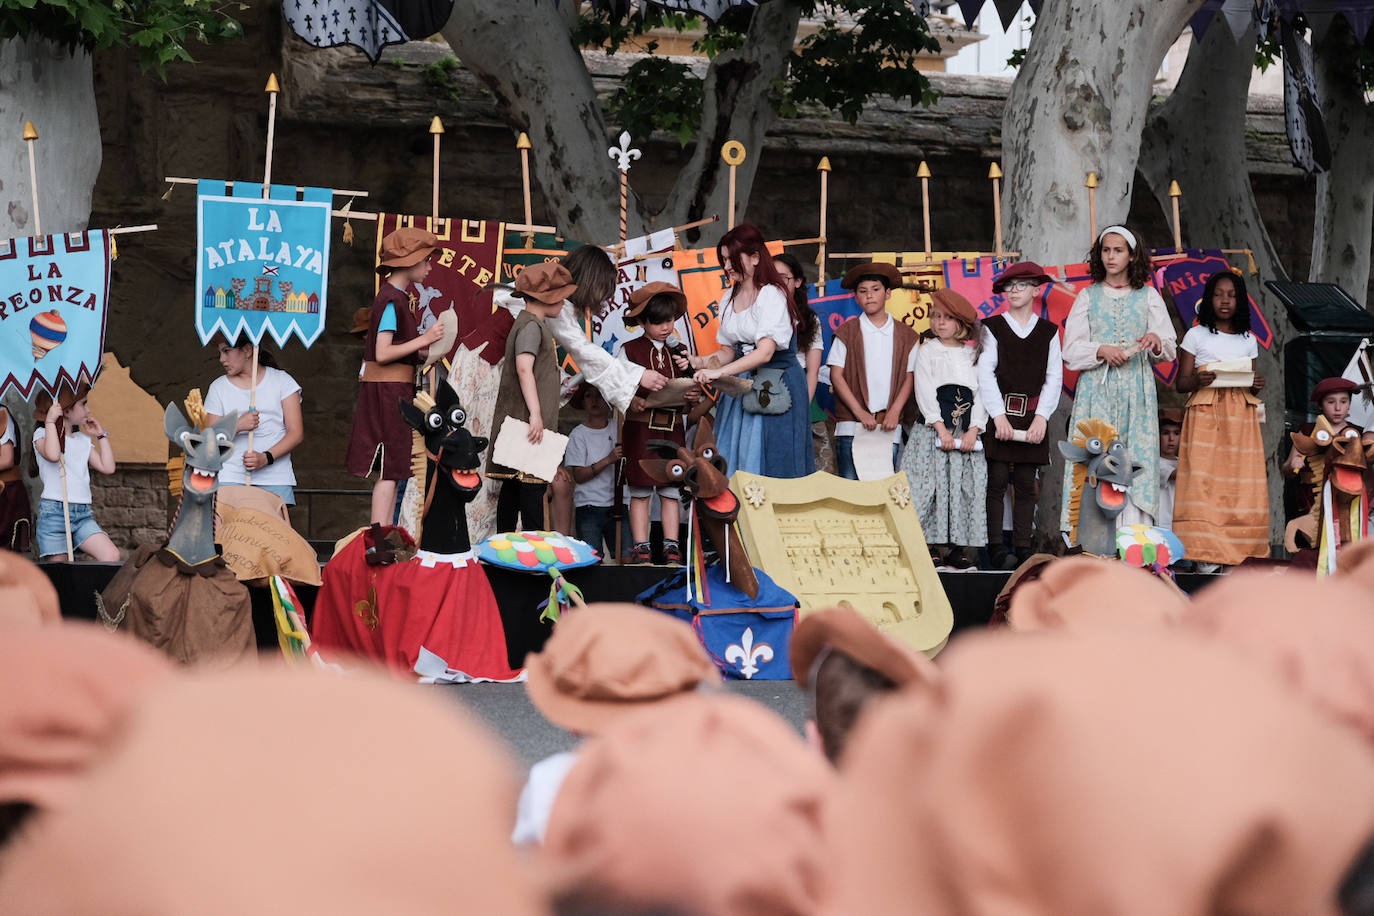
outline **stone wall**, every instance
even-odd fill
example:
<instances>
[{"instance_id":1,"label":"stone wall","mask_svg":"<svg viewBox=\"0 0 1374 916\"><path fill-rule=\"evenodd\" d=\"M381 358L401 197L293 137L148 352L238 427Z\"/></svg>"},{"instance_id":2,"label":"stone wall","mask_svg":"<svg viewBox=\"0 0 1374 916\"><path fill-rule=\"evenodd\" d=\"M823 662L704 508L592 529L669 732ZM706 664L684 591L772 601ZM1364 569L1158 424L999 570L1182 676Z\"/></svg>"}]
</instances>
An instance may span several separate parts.
<instances>
[{"instance_id":1,"label":"stone wall","mask_svg":"<svg viewBox=\"0 0 1374 916\"><path fill-rule=\"evenodd\" d=\"M178 186L164 202L165 176L261 179L267 115L263 86L271 70L282 78L273 173L275 181L369 190L356 209L428 212L430 204L430 118L438 113L446 125L441 180L443 212L460 216L519 219L523 211L515 136L486 92L461 69L446 77L425 65L449 54L444 46L414 44L392 49L376 68L354 49L316 50L284 33L278 3L260 3L241 11L247 39L226 48L196 51L199 64L170 66L166 84L139 72L125 53L98 54L96 72L105 158L95 195L92 225L160 223L160 232L123 238L114 271L108 343L138 383L164 402L208 386L221 370L193 332L194 190ZM936 247L970 250L990 247L993 232L988 163L1000 158L1002 113L1009 81L936 75L942 99L928 110L886 101L873 104L855 126L825 115L778 123L759 154L762 166L746 214L779 238L812 237L817 230L817 160L826 154L832 161L829 228L831 251L918 248L923 244L916 164L926 159L932 171L932 233ZM342 243L342 222L336 220L331 256L328 330L309 352L290 344L280 361L302 384L308 438L293 457L301 487L359 488L341 467L352 415L361 346L347 332L354 309L371 301L375 242L372 223L354 221L355 244ZM1261 208L1290 276L1306 276L1313 216L1311 186L1288 162L1280 104L1256 100L1250 113L1248 162ZM649 208L662 203L686 151L673 138L655 136L645 143L631 180ZM344 497L315 506L314 537L336 537L365 520L367 500ZM1156 201L1138 179L1132 215L1150 241L1163 246L1172 235ZM590 54L600 92L613 90L624 63ZM533 213L538 223L546 211L536 186ZM813 248L798 250L804 260L815 257Z\"/></svg>"},{"instance_id":2,"label":"stone wall","mask_svg":"<svg viewBox=\"0 0 1374 916\"><path fill-rule=\"evenodd\" d=\"M119 466L114 475L92 474L93 510L96 520L126 556L139 545L161 542L167 535L169 503L168 477L165 467L145 465Z\"/></svg>"}]
</instances>

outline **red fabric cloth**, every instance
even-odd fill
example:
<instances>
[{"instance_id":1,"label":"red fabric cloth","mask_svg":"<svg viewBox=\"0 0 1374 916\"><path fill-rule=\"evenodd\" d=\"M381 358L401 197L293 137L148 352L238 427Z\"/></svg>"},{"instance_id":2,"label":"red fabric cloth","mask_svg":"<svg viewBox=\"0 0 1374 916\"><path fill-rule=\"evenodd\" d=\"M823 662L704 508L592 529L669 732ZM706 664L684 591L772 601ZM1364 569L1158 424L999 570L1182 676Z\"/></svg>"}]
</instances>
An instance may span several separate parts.
<instances>
[{"instance_id":1,"label":"red fabric cloth","mask_svg":"<svg viewBox=\"0 0 1374 916\"><path fill-rule=\"evenodd\" d=\"M520 670L509 667L504 629L498 607L484 571L474 557L461 566L421 553L403 563L372 567L365 564L366 536L356 537L326 565L316 604L311 636L314 644L327 658L330 648L383 662L395 672L413 673L421 646L443 659L447 666L475 678L507 680L519 677Z\"/></svg>"}]
</instances>

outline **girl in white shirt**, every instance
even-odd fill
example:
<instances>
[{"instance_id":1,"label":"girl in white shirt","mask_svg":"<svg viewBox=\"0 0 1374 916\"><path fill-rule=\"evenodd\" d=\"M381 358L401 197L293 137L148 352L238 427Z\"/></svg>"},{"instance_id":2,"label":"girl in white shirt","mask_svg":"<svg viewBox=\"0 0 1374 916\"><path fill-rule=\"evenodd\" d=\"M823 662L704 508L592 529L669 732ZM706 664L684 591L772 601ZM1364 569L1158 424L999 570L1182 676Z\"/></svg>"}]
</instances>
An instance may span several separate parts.
<instances>
[{"instance_id":1,"label":"girl in white shirt","mask_svg":"<svg viewBox=\"0 0 1374 916\"><path fill-rule=\"evenodd\" d=\"M33 434L35 454L43 489L35 527L40 557L50 561L66 560L68 524L73 546L99 562L118 562L121 553L93 518L90 467L104 474L114 474L116 463L106 430L90 413L87 402L88 386L83 385L74 393L69 389L61 391L56 401L46 391L40 394L36 403L36 418L43 421ZM64 494L68 506L64 515Z\"/></svg>"},{"instance_id":2,"label":"girl in white shirt","mask_svg":"<svg viewBox=\"0 0 1374 916\"><path fill-rule=\"evenodd\" d=\"M288 507L295 504L293 488L296 482L290 454L304 439L300 386L290 375L276 367L275 360L265 352L259 352L256 401L253 407L252 392L253 343L241 338L231 343L218 335L214 340L225 375L211 384L205 403L208 424L212 424L231 412L239 411L234 453L225 463L219 477L221 484L233 485L252 484L280 496ZM252 449L248 446L250 430L253 434Z\"/></svg>"},{"instance_id":3,"label":"girl in white shirt","mask_svg":"<svg viewBox=\"0 0 1374 916\"><path fill-rule=\"evenodd\" d=\"M1218 375L1210 368L1223 361L1236 360L1253 372L1258 353L1257 341L1250 331L1249 301L1243 278L1226 270L1208 278L1198 309L1198 324L1186 333L1181 344L1176 389L1190 395L1183 420L1172 528L1184 543L1187 558L1203 564L1237 565L1247 557L1266 557L1269 553L1269 507L1265 454L1258 414L1264 377L1255 373L1250 387L1213 387Z\"/></svg>"}]
</instances>

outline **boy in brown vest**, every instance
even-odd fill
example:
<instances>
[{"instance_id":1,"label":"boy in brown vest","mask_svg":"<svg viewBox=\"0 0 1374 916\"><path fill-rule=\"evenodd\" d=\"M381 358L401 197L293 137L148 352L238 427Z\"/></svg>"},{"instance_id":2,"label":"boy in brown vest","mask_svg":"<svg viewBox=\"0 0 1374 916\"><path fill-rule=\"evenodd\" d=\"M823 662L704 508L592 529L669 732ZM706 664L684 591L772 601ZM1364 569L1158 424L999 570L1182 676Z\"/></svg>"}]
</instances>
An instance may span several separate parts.
<instances>
[{"instance_id":1,"label":"boy in brown vest","mask_svg":"<svg viewBox=\"0 0 1374 916\"><path fill-rule=\"evenodd\" d=\"M1062 384L1063 365L1057 325L1034 314L1034 305L1050 278L1036 262L1012 263L993 283L993 292L1005 296L1007 312L983 320L982 354L978 362L980 395L992 421L983 441L988 469L987 506L989 554L993 568L1014 569L1031 555L1038 468L1049 463L1049 447L1046 438L1048 420L1058 405ZM1009 481L1015 494L1012 513L1015 556L1010 555L1003 544L1004 497Z\"/></svg>"},{"instance_id":2,"label":"boy in brown vest","mask_svg":"<svg viewBox=\"0 0 1374 916\"><path fill-rule=\"evenodd\" d=\"M891 264L868 262L851 269L842 280L843 289L852 290L863 314L849 319L835 330L827 363L831 370L831 383L835 396L836 463L839 477L858 479L853 460L853 440L860 427L870 431L880 428L893 434L893 465L895 469L902 427L914 420L913 379L908 362L918 340L915 330L896 320L885 310L892 291L902 285L900 272Z\"/></svg>"}]
</instances>

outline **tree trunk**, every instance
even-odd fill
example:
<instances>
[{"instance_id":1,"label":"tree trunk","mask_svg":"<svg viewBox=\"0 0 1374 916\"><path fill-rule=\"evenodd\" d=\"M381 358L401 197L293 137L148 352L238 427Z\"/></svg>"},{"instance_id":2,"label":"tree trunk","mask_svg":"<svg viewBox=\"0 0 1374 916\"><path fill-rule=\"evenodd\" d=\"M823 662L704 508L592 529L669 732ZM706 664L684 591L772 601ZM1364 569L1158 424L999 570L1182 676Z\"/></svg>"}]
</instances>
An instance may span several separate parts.
<instances>
[{"instance_id":1,"label":"tree trunk","mask_svg":"<svg viewBox=\"0 0 1374 916\"><path fill-rule=\"evenodd\" d=\"M728 226L729 169L720 156L722 144L735 139L746 147L746 160L736 169L736 222L743 221L753 181L761 158L764 139L776 116L770 100L769 86L786 74L788 56L795 43L801 9L794 3L776 0L755 8L746 42L741 48L721 54L712 62L705 81L702 119L694 149L680 173L656 224L687 222L719 213L722 222L708 227L707 237L712 243ZM693 241L702 234L695 230L688 234Z\"/></svg>"},{"instance_id":2,"label":"tree trunk","mask_svg":"<svg viewBox=\"0 0 1374 916\"><path fill-rule=\"evenodd\" d=\"M102 151L90 56L37 38L0 40L0 124L5 125L0 137L0 233L5 237L24 237L36 234L30 182L29 144L20 137L25 121L33 121L40 137L35 144L41 226L45 234L79 231L87 227L93 189L100 167Z\"/></svg>"},{"instance_id":3,"label":"tree trunk","mask_svg":"<svg viewBox=\"0 0 1374 916\"><path fill-rule=\"evenodd\" d=\"M1152 95L1153 81L1165 54L1203 0L1045 0L1037 17L1032 42L1010 91L1003 118L1004 226L1008 248L1043 264L1075 263L1083 260L1098 227L1127 219L1142 130ZM1062 492L1062 457L1051 447L1051 463L1043 477L1036 524L1043 540L1059 530L1059 509ZM1064 437L1072 401L1066 397L1050 424L1051 441ZM1088 172L1098 173L1097 226L1092 226L1085 181Z\"/></svg>"},{"instance_id":4,"label":"tree trunk","mask_svg":"<svg viewBox=\"0 0 1374 916\"><path fill-rule=\"evenodd\" d=\"M1006 176L1004 207L1006 237L1010 247L1027 258L1049 264L1078 262L1091 243L1096 229L1127 218L1142 131L1152 93L1153 80L1166 52L1203 0L1046 0L1036 21L1031 44L1009 94L1003 121L1003 166ZM1095 171L1100 183L1096 196L1098 227L1091 226L1085 177Z\"/></svg>"},{"instance_id":5,"label":"tree trunk","mask_svg":"<svg viewBox=\"0 0 1374 916\"><path fill-rule=\"evenodd\" d=\"M1192 46L1175 92L1151 112L1143 134L1139 169L1166 213L1172 213L1168 191L1171 180L1177 180L1182 191L1181 218L1184 245L1211 248L1251 248L1258 274L1247 276L1247 286L1275 332L1271 349L1261 350L1257 369L1268 380L1263 393L1268 420L1263 428L1268 468L1272 543L1280 543L1284 523L1280 464L1287 454L1282 354L1284 345L1294 332L1282 304L1264 289L1261 281L1288 279L1261 218L1246 168L1245 132L1248 95L1257 38L1253 28L1236 41L1224 23L1217 22Z\"/></svg>"},{"instance_id":6,"label":"tree trunk","mask_svg":"<svg viewBox=\"0 0 1374 916\"><path fill-rule=\"evenodd\" d=\"M619 175L615 164L608 156L610 136L590 76L569 35L578 4L500 0L460 0L442 33L460 59L494 94L511 123L529 132L535 179L551 212L535 217L550 220L567 236L601 244L612 244L618 240ZM631 235L640 224L631 206Z\"/></svg>"},{"instance_id":7,"label":"tree trunk","mask_svg":"<svg viewBox=\"0 0 1374 916\"><path fill-rule=\"evenodd\" d=\"M1367 304L1370 273L1371 236L1374 231L1374 171L1370 167L1370 150L1374 145L1374 109L1366 103L1351 60L1356 40L1343 17L1337 17L1316 49L1316 67L1323 119L1333 155L1331 169L1317 175L1314 230L1309 280L1336 283L1362 304Z\"/></svg>"},{"instance_id":8,"label":"tree trunk","mask_svg":"<svg viewBox=\"0 0 1374 916\"><path fill-rule=\"evenodd\" d=\"M507 0L460 0L443 33L461 60L495 95L510 121L530 132L536 180L551 211L546 217L571 236L608 245L618 238L618 171L606 153L613 140L580 52L568 38L576 3L512 3ZM724 231L728 201L728 168L719 157L722 144L731 139L744 143L748 155L736 174L737 213L743 214L762 151L764 137L775 118L767 89L784 74L800 17L800 7L782 0L760 5L754 12L747 41L741 48L723 53L712 62L705 81L702 120L695 146L664 205L649 225L632 190L629 211L629 230L632 235L718 213L723 221L710 229L711 240Z\"/></svg>"}]
</instances>

